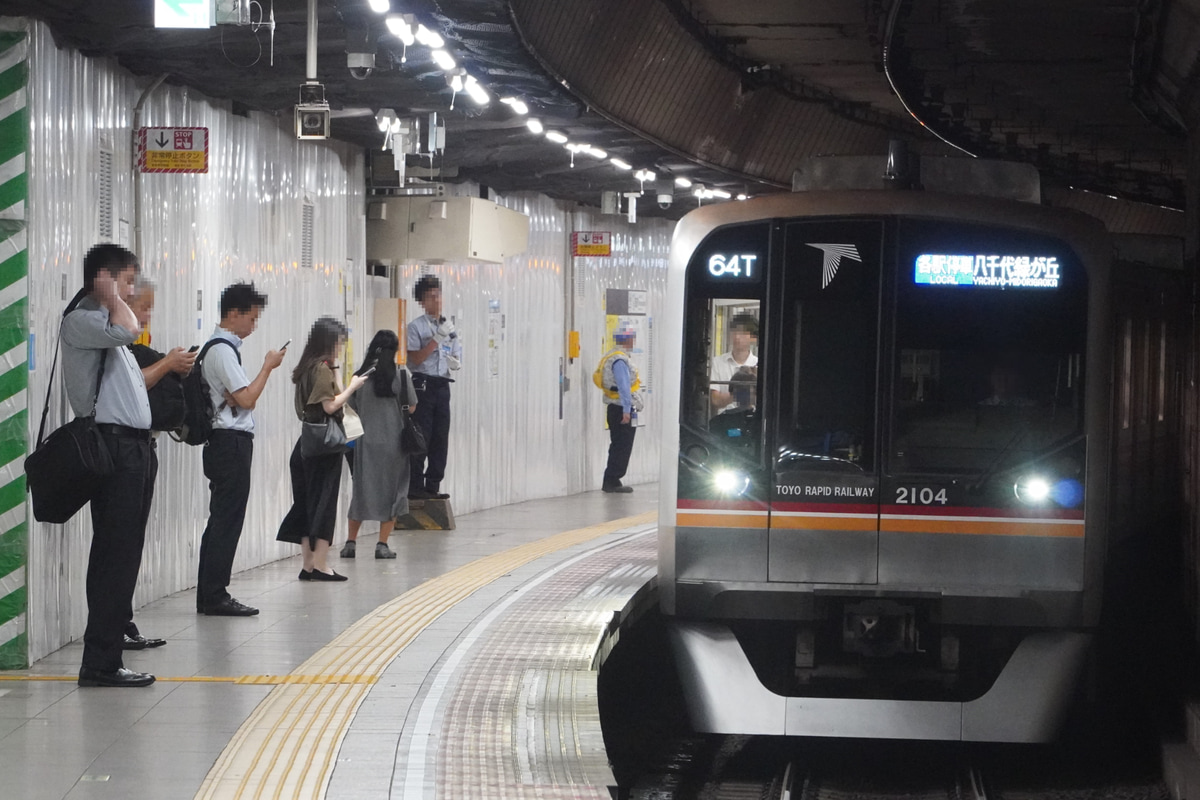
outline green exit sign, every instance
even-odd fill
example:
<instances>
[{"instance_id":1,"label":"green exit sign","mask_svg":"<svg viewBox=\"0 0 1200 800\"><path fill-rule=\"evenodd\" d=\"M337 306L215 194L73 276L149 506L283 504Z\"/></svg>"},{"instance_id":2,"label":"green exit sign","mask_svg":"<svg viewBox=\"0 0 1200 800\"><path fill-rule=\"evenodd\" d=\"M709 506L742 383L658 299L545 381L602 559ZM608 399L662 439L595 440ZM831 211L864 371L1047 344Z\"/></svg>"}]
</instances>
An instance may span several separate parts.
<instances>
[{"instance_id":1,"label":"green exit sign","mask_svg":"<svg viewBox=\"0 0 1200 800\"><path fill-rule=\"evenodd\" d=\"M211 28L215 23L215 11L214 0L154 0L154 22L156 28Z\"/></svg>"}]
</instances>

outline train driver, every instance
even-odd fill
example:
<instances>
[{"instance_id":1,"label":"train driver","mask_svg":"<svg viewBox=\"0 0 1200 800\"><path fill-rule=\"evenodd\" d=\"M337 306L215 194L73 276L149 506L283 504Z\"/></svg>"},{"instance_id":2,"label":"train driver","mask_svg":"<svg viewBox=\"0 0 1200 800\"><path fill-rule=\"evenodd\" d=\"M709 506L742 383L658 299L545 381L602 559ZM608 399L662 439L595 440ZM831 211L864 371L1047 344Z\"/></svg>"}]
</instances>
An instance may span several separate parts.
<instances>
[{"instance_id":1,"label":"train driver","mask_svg":"<svg viewBox=\"0 0 1200 800\"><path fill-rule=\"evenodd\" d=\"M731 390L730 382L736 372L743 368L757 368L758 356L755 351L758 337L758 321L752 313L741 313L734 316L730 322L731 350L712 359L710 374L711 407L713 412L728 411L738 407L738 401Z\"/></svg>"}]
</instances>

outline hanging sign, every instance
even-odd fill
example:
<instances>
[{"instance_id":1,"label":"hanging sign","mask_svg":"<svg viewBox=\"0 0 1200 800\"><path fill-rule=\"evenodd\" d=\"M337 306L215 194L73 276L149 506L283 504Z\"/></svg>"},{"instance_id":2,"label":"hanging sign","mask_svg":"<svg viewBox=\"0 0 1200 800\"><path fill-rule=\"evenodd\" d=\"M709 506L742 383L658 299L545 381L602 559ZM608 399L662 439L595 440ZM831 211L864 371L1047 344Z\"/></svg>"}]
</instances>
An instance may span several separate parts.
<instances>
[{"instance_id":1,"label":"hanging sign","mask_svg":"<svg viewBox=\"0 0 1200 800\"><path fill-rule=\"evenodd\" d=\"M172 127L144 127L138 129L138 166L142 173L207 173L209 149L208 128L201 127L176 128Z\"/></svg>"},{"instance_id":2,"label":"hanging sign","mask_svg":"<svg viewBox=\"0 0 1200 800\"><path fill-rule=\"evenodd\" d=\"M603 231L581 231L572 233L571 237L572 251L572 256L586 256L607 257L611 256L611 232Z\"/></svg>"},{"instance_id":3,"label":"hanging sign","mask_svg":"<svg viewBox=\"0 0 1200 800\"><path fill-rule=\"evenodd\" d=\"M154 22L156 28L211 28L215 23L215 0L154 0Z\"/></svg>"}]
</instances>

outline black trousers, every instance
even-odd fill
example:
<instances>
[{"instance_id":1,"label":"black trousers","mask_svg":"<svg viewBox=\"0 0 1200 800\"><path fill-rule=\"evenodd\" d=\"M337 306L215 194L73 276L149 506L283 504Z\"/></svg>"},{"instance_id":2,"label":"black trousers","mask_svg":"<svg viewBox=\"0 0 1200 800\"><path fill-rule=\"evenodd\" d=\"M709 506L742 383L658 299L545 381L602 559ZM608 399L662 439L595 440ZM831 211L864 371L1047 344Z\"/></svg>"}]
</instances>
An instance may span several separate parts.
<instances>
[{"instance_id":1,"label":"black trousers","mask_svg":"<svg viewBox=\"0 0 1200 800\"><path fill-rule=\"evenodd\" d=\"M423 489L433 493L438 492L445 473L447 458L450 423L450 385L447 379L432 379L419 373L412 373L418 399L417 408L412 418L425 434L428 447L428 456L410 456L410 491Z\"/></svg>"},{"instance_id":2,"label":"black trousers","mask_svg":"<svg viewBox=\"0 0 1200 800\"><path fill-rule=\"evenodd\" d=\"M84 634L83 667L108 672L123 668L122 639L125 627L131 615L132 599L140 567L145 534L145 526L153 488L151 444L148 440L102 433L113 460L114 470L91 500L93 534L86 579L88 619Z\"/></svg>"},{"instance_id":3,"label":"black trousers","mask_svg":"<svg viewBox=\"0 0 1200 800\"><path fill-rule=\"evenodd\" d=\"M210 483L209 519L201 540L198 571L197 608L201 611L230 597L227 588L231 579L232 567L243 526L250 488L253 451L253 437L239 432L214 429L203 451L203 471Z\"/></svg>"},{"instance_id":4,"label":"black trousers","mask_svg":"<svg viewBox=\"0 0 1200 800\"><path fill-rule=\"evenodd\" d=\"M154 490L158 468L158 460L155 439L150 439L149 464L147 472L147 484L146 497L142 525L143 532L147 526ZM141 633L133 620L132 594L131 593L127 621L124 630L124 634L131 637L136 637Z\"/></svg>"},{"instance_id":5,"label":"black trousers","mask_svg":"<svg viewBox=\"0 0 1200 800\"><path fill-rule=\"evenodd\" d=\"M607 419L610 436L610 445L607 464L603 479L603 487L612 488L620 485L621 479L626 473L633 446L636 430L632 423L622 423L623 411L621 404L607 404Z\"/></svg>"}]
</instances>

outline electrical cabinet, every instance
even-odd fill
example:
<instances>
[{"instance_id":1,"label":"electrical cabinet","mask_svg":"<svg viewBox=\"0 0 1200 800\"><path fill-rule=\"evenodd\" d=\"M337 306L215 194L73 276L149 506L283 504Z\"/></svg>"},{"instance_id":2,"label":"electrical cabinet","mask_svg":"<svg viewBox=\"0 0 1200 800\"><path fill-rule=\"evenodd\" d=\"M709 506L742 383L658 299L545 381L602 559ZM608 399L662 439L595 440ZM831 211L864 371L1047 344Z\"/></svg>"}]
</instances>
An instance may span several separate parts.
<instances>
[{"instance_id":1,"label":"electrical cabinet","mask_svg":"<svg viewBox=\"0 0 1200 800\"><path fill-rule=\"evenodd\" d=\"M501 263L505 258L520 254L528 248L529 216L481 198L412 196L369 199L366 227L367 260L394 262L482 262Z\"/></svg>"}]
</instances>

